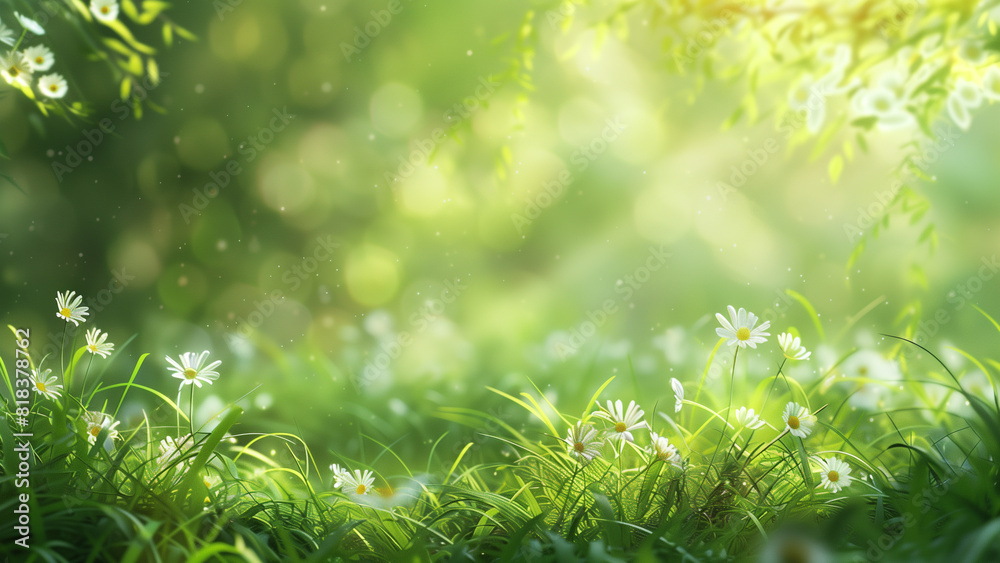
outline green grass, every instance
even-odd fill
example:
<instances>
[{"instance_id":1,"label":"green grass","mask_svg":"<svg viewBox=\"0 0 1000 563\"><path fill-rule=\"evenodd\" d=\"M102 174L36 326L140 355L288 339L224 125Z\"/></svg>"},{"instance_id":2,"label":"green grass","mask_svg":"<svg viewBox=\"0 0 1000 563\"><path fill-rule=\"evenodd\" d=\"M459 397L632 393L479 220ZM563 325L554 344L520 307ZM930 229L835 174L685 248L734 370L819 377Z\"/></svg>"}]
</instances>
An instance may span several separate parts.
<instances>
[{"instance_id":1,"label":"green grass","mask_svg":"<svg viewBox=\"0 0 1000 563\"><path fill-rule=\"evenodd\" d=\"M515 408L514 416L457 406L439 408L432 418L450 429L414 449L405 435L387 442L361 428L357 459L335 451L318 453L348 468L375 471L372 495L334 489L332 474L295 432L241 433L243 409L233 404L218 415L214 429L195 429L194 444L170 459L162 457L161 440L187 435L190 422L181 402L134 380L147 356L141 356L124 382L104 381L111 371L93 374L77 349L62 377L72 387L55 401L33 393L30 484L31 550L14 545L13 525L3 527L3 555L42 561L162 561L495 560L700 561L764 559L783 561L829 552L849 560L921 560L992 561L1000 557L1000 412L995 397L988 401L964 389L962 379L923 346L892 336L904 346L892 348L906 358L902 381L887 384L907 398L877 413L851 407L850 396L872 378L836 376L848 353L812 382L800 383L785 373L790 364L770 342L761 347L777 361L773 373L752 377L738 353L727 377L688 382L681 411L675 414L670 394L647 406L643 420L678 449L681 464L651 458L649 430L634 430L635 440L617 451L604 443L597 458L585 463L569 454L564 437L577 420L602 428L595 405L647 384L634 376L611 378L587 391L576 412L561 410L530 380L517 390L489 389L490 396ZM14 393L14 374L0 361L4 385L2 513L10 515L17 506ZM109 442L106 428L89 444L83 413L98 410L114 416L140 392L160 402L134 427L122 430ZM836 456L850 464L855 482L836 494L821 488L818 459ZM780 412L790 400L806 405L815 416L814 433L802 439L786 431ZM999 362L961 352L995 389ZM740 405L753 406L768 424L755 430L743 427L734 414ZM474 441L456 442L453 430L464 425L477 433ZM718 361L733 348L716 346L707 361ZM969 403L962 413L948 412L956 396ZM423 451L419 464L400 449Z\"/></svg>"}]
</instances>

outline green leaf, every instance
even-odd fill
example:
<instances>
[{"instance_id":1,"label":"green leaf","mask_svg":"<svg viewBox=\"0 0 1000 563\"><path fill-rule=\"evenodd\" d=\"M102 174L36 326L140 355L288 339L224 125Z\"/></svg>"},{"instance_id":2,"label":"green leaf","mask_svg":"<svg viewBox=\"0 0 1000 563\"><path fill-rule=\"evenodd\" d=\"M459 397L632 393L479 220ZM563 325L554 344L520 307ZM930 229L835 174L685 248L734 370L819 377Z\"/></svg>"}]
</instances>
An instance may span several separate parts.
<instances>
[{"instance_id":1,"label":"green leaf","mask_svg":"<svg viewBox=\"0 0 1000 563\"><path fill-rule=\"evenodd\" d=\"M219 424L200 447L199 452L192 462L185 478L178 490L178 500L183 501L196 484L200 484L203 489L204 485L200 482L200 473L222 438L243 414L244 410L236 405L232 405ZM204 495L194 495L189 500L189 509L200 511Z\"/></svg>"},{"instance_id":2,"label":"green leaf","mask_svg":"<svg viewBox=\"0 0 1000 563\"><path fill-rule=\"evenodd\" d=\"M724 122L720 128L724 131L731 129L739 120L742 116L744 111L744 106L741 104Z\"/></svg>"},{"instance_id":3,"label":"green leaf","mask_svg":"<svg viewBox=\"0 0 1000 563\"><path fill-rule=\"evenodd\" d=\"M828 172L832 183L836 185L843 170L844 164L844 158L839 154L838 154L831 158L828 167Z\"/></svg>"},{"instance_id":4,"label":"green leaf","mask_svg":"<svg viewBox=\"0 0 1000 563\"><path fill-rule=\"evenodd\" d=\"M26 191L10 176L4 173L0 173L0 177L10 183L22 193L28 195Z\"/></svg>"},{"instance_id":5,"label":"green leaf","mask_svg":"<svg viewBox=\"0 0 1000 563\"><path fill-rule=\"evenodd\" d=\"M842 116L842 117L827 127L821 134L809 158L810 162L814 161L824 152L836 133L845 122L846 120L846 116Z\"/></svg>"},{"instance_id":6,"label":"green leaf","mask_svg":"<svg viewBox=\"0 0 1000 563\"><path fill-rule=\"evenodd\" d=\"M159 69L155 59L151 58L147 62L147 71L149 76L151 80L154 85L159 83L160 79Z\"/></svg>"},{"instance_id":7,"label":"green leaf","mask_svg":"<svg viewBox=\"0 0 1000 563\"><path fill-rule=\"evenodd\" d=\"M813 477L806 450L802 439L797 437L792 437L796 442L805 484L808 490L812 492L815 486L814 484Z\"/></svg>"},{"instance_id":8,"label":"green leaf","mask_svg":"<svg viewBox=\"0 0 1000 563\"><path fill-rule=\"evenodd\" d=\"M814 308L806 297L795 291L788 288L785 293L800 303L806 310L809 314L812 321L818 332L820 340L825 340L824 331L820 322L819 316Z\"/></svg>"},{"instance_id":9,"label":"green leaf","mask_svg":"<svg viewBox=\"0 0 1000 563\"><path fill-rule=\"evenodd\" d=\"M138 18L138 12L133 1L131 0L122 0L122 10L128 17L134 21Z\"/></svg>"},{"instance_id":10,"label":"green leaf","mask_svg":"<svg viewBox=\"0 0 1000 563\"><path fill-rule=\"evenodd\" d=\"M851 125L866 130L871 130L873 126L877 123L878 119L876 116L870 116L856 119L851 122Z\"/></svg>"}]
</instances>

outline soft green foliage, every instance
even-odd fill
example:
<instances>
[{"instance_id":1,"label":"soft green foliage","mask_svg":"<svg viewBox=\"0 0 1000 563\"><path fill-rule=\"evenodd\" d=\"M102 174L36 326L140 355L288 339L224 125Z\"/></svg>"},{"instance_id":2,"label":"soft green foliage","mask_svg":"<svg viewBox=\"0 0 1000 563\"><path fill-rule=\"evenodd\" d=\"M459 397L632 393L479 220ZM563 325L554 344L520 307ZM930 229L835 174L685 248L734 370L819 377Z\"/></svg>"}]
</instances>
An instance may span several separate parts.
<instances>
[{"instance_id":1,"label":"soft green foliage","mask_svg":"<svg viewBox=\"0 0 1000 563\"><path fill-rule=\"evenodd\" d=\"M0 556L41 561L445 561L828 561L1000 560L1000 410L995 237L994 132L987 127L1000 99L1000 2L582 0L463 3L237 0L180 3L0 0L0 22L16 31L0 55L51 41L66 97L46 97L8 72L0 90L0 180L0 212L0 309L20 345L22 327L32 327L31 361L1 343L0 522L25 504L31 516L30 552L15 545L15 527L0 529ZM74 286L117 342L106 359L61 305L53 333L50 286ZM748 306L772 324L765 339L761 325L717 329L712 316L730 301ZM18 412L19 370L35 373L28 417ZM30 485L18 485L22 444L29 444ZM14 11L45 25L46 36L33 36Z\"/></svg>"},{"instance_id":2,"label":"soft green foliage","mask_svg":"<svg viewBox=\"0 0 1000 563\"><path fill-rule=\"evenodd\" d=\"M588 424L617 414L603 409L597 399L622 391L612 377L597 388L578 417L560 411L536 388L517 397L493 390L531 415L526 427L471 408L444 408L439 416L479 429L489 427L487 447L511 450L515 458L504 462L476 461L467 444L453 457L439 451L442 435L429 450L426 473L407 466L387 445L378 444L370 466L401 467L399 477L379 477L376 495L333 490L330 473L319 468L308 444L291 433L247 434L236 432L243 410L233 405L216 415L214 429L197 428L193 445L187 436L187 420L176 426L153 423L147 413L134 429L101 428L90 445L84 415L99 402L103 409L118 400L112 419L133 390L152 392L165 402L156 419L187 418L178 404L133 382L145 355L123 384L97 378L86 397L87 384L75 385L86 346L77 351L65 371L63 397L52 400L36 395L32 412L31 475L32 557L66 561L81 553L100 560L208 561L230 554L250 561L325 560L329 557L438 560L448 557L508 560L584 557L596 560L640 558L711 560L740 559L759 550L801 548L904 561L913 556L934 559L958 552L964 562L995 559L1000 493L995 457L1000 455L1000 414L993 375L1000 370L1000 361L967 358L991 377L989 401L964 389L961 380L923 346L904 340L906 348L919 351L900 381L874 380L879 386L897 386L919 397L938 386L948 390L940 405L891 407L867 424L868 408L857 408L829 374L803 386L785 373L786 358L772 375L755 379L739 367L736 352L729 382L695 390L695 399L683 399L677 412L653 410L633 434L634 441L601 441L600 454L592 460L571 456L574 447L561 438L576 419ZM12 392L17 386L7 365L0 363L4 386L5 423L0 428L4 452L3 487L12 489L16 465ZM790 434L777 412L786 400L814 406L815 431L805 437ZM845 460L853 478L837 493L820 486L816 461L832 456ZM723 389L739 387L748 404L757 405L760 419L736 413L735 392L725 401ZM649 428L678 446L658 458L647 448ZM953 393L971 407L962 416L949 410ZM368 466L364 461L338 458L349 467ZM12 494L1 508L9 512L17 501ZM604 424L609 435L620 431L612 421ZM754 384L749 390L738 382L747 376ZM175 442L165 448L161 435Z\"/></svg>"},{"instance_id":3,"label":"soft green foliage","mask_svg":"<svg viewBox=\"0 0 1000 563\"><path fill-rule=\"evenodd\" d=\"M97 18L90 6L82 0L45 0L37 2L14 2L9 0L4 3L14 12L20 8L46 34L38 35L26 27L18 30L17 40L6 53L22 52L31 43L46 42L48 35L75 32L86 46L90 59L105 62L119 88L120 98L136 105L136 114L141 115L141 107L146 98L145 90L156 86L160 80L160 70L156 60L157 48L137 39L129 25L141 27L155 25L162 28L164 45L170 48L175 34L190 41L197 39L191 32L179 26L165 15L170 3L158 1L143 1L138 5L132 0L123 0L119 5L124 18L119 19L115 8L115 17L108 19ZM14 83L13 87L35 102L37 108L44 116L51 112L68 118L72 115L85 118L89 113L86 102L82 100L66 103L37 94L30 83L25 85ZM11 22L12 18L3 13L4 21ZM69 65L64 64L65 72L70 73Z\"/></svg>"}]
</instances>

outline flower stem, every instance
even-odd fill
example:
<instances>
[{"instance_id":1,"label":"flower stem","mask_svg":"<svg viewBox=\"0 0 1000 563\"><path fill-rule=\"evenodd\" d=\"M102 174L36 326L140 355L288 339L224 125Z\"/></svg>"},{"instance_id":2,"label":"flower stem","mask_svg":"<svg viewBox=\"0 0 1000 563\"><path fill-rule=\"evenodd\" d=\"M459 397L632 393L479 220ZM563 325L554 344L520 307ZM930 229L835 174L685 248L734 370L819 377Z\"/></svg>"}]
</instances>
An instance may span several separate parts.
<instances>
[{"instance_id":1,"label":"flower stem","mask_svg":"<svg viewBox=\"0 0 1000 563\"><path fill-rule=\"evenodd\" d=\"M759 416L763 417L765 408L770 395L773 391L779 376L784 375L782 371L783 367L787 361L787 358L784 358L777 371L767 394L764 399L760 408ZM748 436L743 449L745 451L753 437L756 430L752 428L749 436Z\"/></svg>"},{"instance_id":2,"label":"flower stem","mask_svg":"<svg viewBox=\"0 0 1000 563\"><path fill-rule=\"evenodd\" d=\"M194 386L195 385L191 384L189 407L189 426L191 435L193 440L194 435L193 420L193 413L194 391Z\"/></svg>"},{"instance_id":3,"label":"flower stem","mask_svg":"<svg viewBox=\"0 0 1000 563\"><path fill-rule=\"evenodd\" d=\"M735 383L735 369L740 348L738 345L735 350L731 375L730 395L729 404L723 428L720 431L720 437L709 464L705 471L704 477L699 485L696 495L700 493L705 483L709 477L709 472L714 465L714 463L729 424L729 418L732 410L732 406Z\"/></svg>"},{"instance_id":4,"label":"flower stem","mask_svg":"<svg viewBox=\"0 0 1000 563\"><path fill-rule=\"evenodd\" d=\"M90 362L88 364L87 371L86 369L83 384L80 393L82 399L86 394L85 392L90 370L91 369L94 358L93 359L94 354L91 354Z\"/></svg>"}]
</instances>

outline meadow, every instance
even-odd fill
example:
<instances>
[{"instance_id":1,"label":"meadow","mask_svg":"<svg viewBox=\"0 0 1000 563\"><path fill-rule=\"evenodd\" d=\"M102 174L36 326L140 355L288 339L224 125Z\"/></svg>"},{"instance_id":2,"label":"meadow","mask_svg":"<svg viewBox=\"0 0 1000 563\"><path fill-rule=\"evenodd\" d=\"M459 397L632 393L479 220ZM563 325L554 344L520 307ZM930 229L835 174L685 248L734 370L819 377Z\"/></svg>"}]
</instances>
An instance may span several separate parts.
<instances>
[{"instance_id":1,"label":"meadow","mask_svg":"<svg viewBox=\"0 0 1000 563\"><path fill-rule=\"evenodd\" d=\"M147 0L2 0L0 8L0 280L0 409L0 555L12 561L955 561L1000 561L1000 309L995 141L1000 93L1000 6L995 1L737 2L662 0L532 0L459 4L336 0L176 3Z\"/></svg>"}]
</instances>

